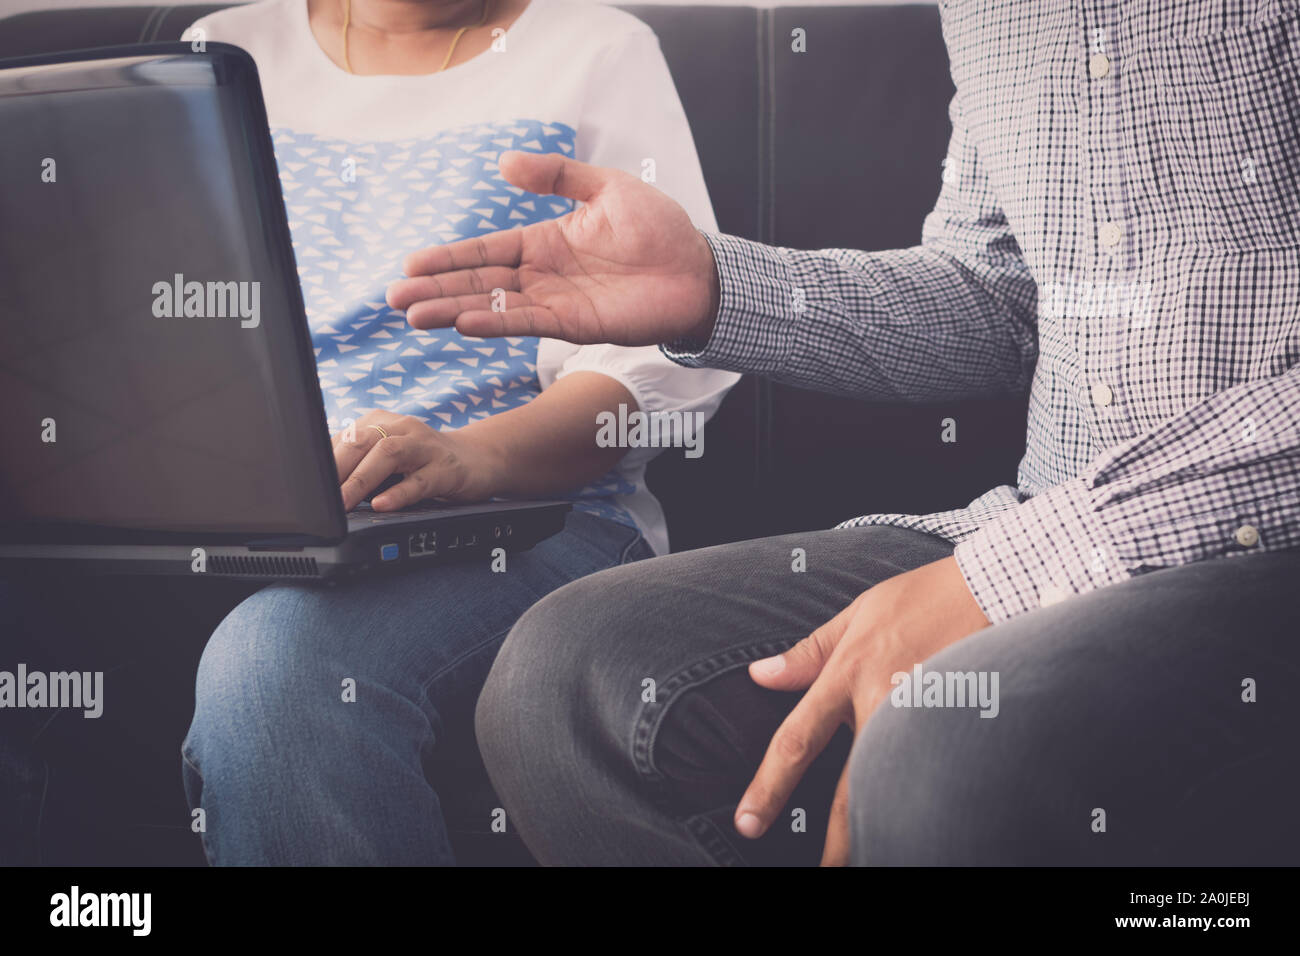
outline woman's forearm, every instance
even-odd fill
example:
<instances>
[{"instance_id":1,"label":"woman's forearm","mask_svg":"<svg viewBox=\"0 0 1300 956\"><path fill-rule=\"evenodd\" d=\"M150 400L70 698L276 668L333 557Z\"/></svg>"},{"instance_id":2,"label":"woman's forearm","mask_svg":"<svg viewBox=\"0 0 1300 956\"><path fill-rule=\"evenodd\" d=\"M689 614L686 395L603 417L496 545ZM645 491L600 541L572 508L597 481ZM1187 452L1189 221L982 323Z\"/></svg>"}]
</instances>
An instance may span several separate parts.
<instances>
[{"instance_id":1,"label":"woman's forearm","mask_svg":"<svg viewBox=\"0 0 1300 956\"><path fill-rule=\"evenodd\" d=\"M620 404L626 406L629 413L637 409L636 399L622 383L600 372L576 371L555 382L529 403L466 426L454 433L484 453L481 459L490 463L486 482L492 496L513 497L539 497L571 491L605 475L625 455L627 448L598 446L598 413L605 411L617 412Z\"/></svg>"}]
</instances>

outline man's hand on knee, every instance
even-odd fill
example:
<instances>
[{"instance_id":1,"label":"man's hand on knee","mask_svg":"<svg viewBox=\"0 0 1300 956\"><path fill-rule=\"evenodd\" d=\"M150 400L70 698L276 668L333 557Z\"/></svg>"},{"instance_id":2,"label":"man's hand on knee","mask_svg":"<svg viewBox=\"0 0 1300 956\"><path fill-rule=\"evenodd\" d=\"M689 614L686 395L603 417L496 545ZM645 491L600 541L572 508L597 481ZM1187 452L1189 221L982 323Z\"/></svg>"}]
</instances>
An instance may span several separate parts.
<instances>
[{"instance_id":1,"label":"man's hand on knee","mask_svg":"<svg viewBox=\"0 0 1300 956\"><path fill-rule=\"evenodd\" d=\"M850 724L856 735L888 693L893 673L910 672L913 666L989 623L969 590L954 558L948 557L883 581L860 595L848 607L783 654L751 663L750 676L766 689L808 691L775 733L759 768L736 809L735 826L743 836L756 839L768 829L815 758L823 750L841 724ZM841 775L833 802L822 864L841 865L849 860L847 766Z\"/></svg>"}]
</instances>

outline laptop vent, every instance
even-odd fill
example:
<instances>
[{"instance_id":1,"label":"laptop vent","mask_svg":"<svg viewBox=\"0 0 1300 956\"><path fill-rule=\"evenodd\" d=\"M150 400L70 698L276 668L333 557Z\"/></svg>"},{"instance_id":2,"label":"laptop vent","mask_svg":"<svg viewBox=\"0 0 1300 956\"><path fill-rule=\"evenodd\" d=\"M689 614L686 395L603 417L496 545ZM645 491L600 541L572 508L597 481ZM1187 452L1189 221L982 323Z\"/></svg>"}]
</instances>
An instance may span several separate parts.
<instances>
[{"instance_id":1,"label":"laptop vent","mask_svg":"<svg viewBox=\"0 0 1300 956\"><path fill-rule=\"evenodd\" d=\"M221 575L253 575L287 577L319 577L316 559L307 557L261 556L241 555L237 556L213 555L208 560L209 572Z\"/></svg>"}]
</instances>

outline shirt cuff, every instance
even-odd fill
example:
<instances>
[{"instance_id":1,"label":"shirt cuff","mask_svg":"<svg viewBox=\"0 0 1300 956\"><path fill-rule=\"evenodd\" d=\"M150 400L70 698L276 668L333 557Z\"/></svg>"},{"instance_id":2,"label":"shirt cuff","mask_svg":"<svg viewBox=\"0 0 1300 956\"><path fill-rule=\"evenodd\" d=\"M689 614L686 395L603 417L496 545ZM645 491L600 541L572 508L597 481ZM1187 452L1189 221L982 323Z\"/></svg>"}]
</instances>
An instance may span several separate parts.
<instances>
[{"instance_id":1,"label":"shirt cuff","mask_svg":"<svg viewBox=\"0 0 1300 956\"><path fill-rule=\"evenodd\" d=\"M700 231L713 252L719 284L719 308L711 336L707 344L682 338L663 344L660 348L670 360L687 367L702 367L763 374L778 373L785 365L793 347L797 310L803 303L802 295L796 297L789 260L782 249L727 235Z\"/></svg>"},{"instance_id":2,"label":"shirt cuff","mask_svg":"<svg viewBox=\"0 0 1300 956\"><path fill-rule=\"evenodd\" d=\"M1091 494L1083 479L1072 479L1031 498L987 524L957 545L954 555L967 584L989 622L996 624L1025 612L1130 578L1131 574L1117 552L1093 504Z\"/></svg>"}]
</instances>

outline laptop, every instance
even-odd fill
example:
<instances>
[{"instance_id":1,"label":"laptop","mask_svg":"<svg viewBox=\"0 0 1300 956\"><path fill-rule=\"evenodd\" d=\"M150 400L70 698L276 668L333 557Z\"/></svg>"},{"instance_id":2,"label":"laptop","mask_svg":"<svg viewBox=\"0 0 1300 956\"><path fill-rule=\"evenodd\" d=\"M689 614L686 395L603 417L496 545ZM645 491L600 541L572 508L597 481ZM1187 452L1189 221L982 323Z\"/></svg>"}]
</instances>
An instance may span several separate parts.
<instances>
[{"instance_id":1,"label":"laptop","mask_svg":"<svg viewBox=\"0 0 1300 956\"><path fill-rule=\"evenodd\" d=\"M0 574L45 570L197 575L258 580L328 579L478 558L487 562L531 546L564 528L568 501L517 501L454 506L433 501L399 512L376 512L365 505L345 515L260 84L252 58L237 47L213 43L199 53L183 42L103 49L0 61L0 448Z\"/></svg>"}]
</instances>

